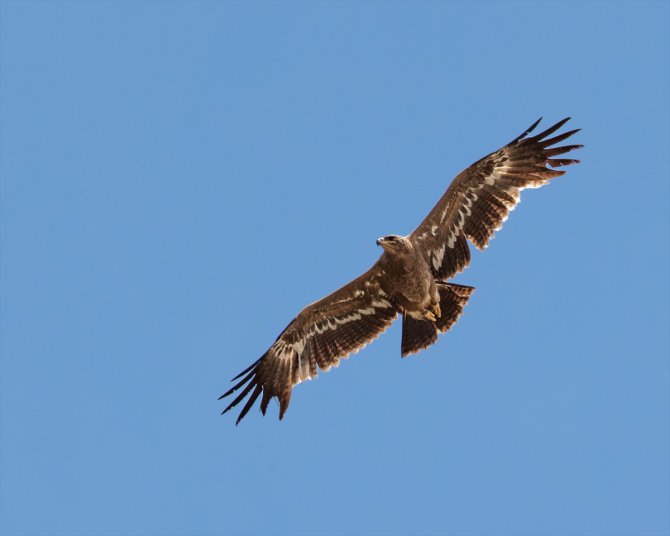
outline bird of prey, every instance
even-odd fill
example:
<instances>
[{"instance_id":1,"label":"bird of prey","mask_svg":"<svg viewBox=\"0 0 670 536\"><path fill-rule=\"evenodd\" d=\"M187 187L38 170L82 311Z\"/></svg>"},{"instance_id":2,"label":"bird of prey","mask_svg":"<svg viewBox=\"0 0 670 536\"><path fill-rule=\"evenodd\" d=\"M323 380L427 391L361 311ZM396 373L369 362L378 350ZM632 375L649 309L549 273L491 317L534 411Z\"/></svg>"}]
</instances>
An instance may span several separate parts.
<instances>
[{"instance_id":1,"label":"bird of prey","mask_svg":"<svg viewBox=\"0 0 670 536\"><path fill-rule=\"evenodd\" d=\"M445 333L456 323L475 288L447 282L468 266L471 257L467 240L480 250L484 249L519 201L522 189L543 187L549 180L566 173L552 168L575 164L579 160L554 157L582 147L582 145L556 145L580 130L573 130L550 137L567 122L568 117L539 134L529 136L541 119L508 144L476 162L456 176L437 204L415 230L407 236L389 235L379 238L376 243L384 250L375 264L366 272L335 292L305 307L281 333L263 356L233 379L240 381L219 398L226 397L242 389L226 408L223 414L249 396L237 420L238 424L261 395L260 409L264 416L271 398L276 397L279 402L279 420L286 414L294 386L317 375L317 368L325 372L372 341L387 329L398 315L402 315L401 356L406 357L435 343L440 333Z\"/></svg>"}]
</instances>

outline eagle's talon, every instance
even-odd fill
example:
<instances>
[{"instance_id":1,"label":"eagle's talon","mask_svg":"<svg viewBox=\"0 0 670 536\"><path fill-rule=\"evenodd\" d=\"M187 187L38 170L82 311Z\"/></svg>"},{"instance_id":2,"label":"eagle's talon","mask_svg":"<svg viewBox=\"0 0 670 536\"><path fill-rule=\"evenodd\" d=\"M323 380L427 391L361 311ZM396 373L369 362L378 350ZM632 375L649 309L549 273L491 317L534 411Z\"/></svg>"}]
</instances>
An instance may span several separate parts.
<instances>
[{"instance_id":1,"label":"eagle's talon","mask_svg":"<svg viewBox=\"0 0 670 536\"><path fill-rule=\"evenodd\" d=\"M434 313L437 318L440 318L441 316L441 311L439 303L436 303L432 308Z\"/></svg>"},{"instance_id":2,"label":"eagle's talon","mask_svg":"<svg viewBox=\"0 0 670 536\"><path fill-rule=\"evenodd\" d=\"M435 314L431 311L427 311L423 313L424 318L425 318L433 322L436 322L436 318Z\"/></svg>"}]
</instances>

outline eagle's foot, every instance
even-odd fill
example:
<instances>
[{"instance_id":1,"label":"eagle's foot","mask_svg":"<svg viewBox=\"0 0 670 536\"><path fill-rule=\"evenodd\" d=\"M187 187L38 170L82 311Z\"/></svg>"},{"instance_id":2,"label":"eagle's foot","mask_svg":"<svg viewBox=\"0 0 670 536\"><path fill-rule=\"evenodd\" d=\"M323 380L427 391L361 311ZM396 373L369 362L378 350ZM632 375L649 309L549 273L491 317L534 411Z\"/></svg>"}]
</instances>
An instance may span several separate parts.
<instances>
[{"instance_id":1,"label":"eagle's foot","mask_svg":"<svg viewBox=\"0 0 670 536\"><path fill-rule=\"evenodd\" d=\"M426 311L423 313L423 317L433 322L437 322L435 321L437 320L435 314L431 311Z\"/></svg>"},{"instance_id":2,"label":"eagle's foot","mask_svg":"<svg viewBox=\"0 0 670 536\"><path fill-rule=\"evenodd\" d=\"M441 311L439 303L436 303L433 307L432 309L436 317L439 318L441 317Z\"/></svg>"}]
</instances>

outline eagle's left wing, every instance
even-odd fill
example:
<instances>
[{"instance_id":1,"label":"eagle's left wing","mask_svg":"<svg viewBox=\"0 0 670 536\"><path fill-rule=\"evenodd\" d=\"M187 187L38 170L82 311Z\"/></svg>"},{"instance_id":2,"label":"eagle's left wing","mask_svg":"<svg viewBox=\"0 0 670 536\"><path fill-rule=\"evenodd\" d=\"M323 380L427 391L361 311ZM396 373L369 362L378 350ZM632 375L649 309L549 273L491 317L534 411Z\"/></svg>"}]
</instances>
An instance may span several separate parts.
<instances>
[{"instance_id":1,"label":"eagle's left wing","mask_svg":"<svg viewBox=\"0 0 670 536\"><path fill-rule=\"evenodd\" d=\"M410 239L422 249L436 277L446 280L464 269L470 262L470 253L466 237L479 249L483 249L520 200L520 192L526 188L537 188L548 183L549 179L562 175L566 172L550 169L580 162L578 160L553 157L583 147L578 145L553 146L575 134L579 130L572 130L551 138L546 139L570 119L566 118L544 131L532 137L526 137L538 125L540 119L522 134L504 147L471 165L456 177L438 203L414 232L410 235Z\"/></svg>"},{"instance_id":2,"label":"eagle's left wing","mask_svg":"<svg viewBox=\"0 0 670 536\"><path fill-rule=\"evenodd\" d=\"M317 365L324 372L339 364L339 359L359 350L378 336L393 322L397 315L397 308L380 284L384 274L378 262L370 270L337 291L303 309L281 334L261 358L232 380L242 379L220 398L228 396L244 386L241 392L228 406L223 413L234 407L248 395L250 395L238 418L237 423L244 417L262 393L260 408L264 415L272 397L277 397L280 405L279 419L283 418L289 404L293 386L317 375Z\"/></svg>"}]
</instances>

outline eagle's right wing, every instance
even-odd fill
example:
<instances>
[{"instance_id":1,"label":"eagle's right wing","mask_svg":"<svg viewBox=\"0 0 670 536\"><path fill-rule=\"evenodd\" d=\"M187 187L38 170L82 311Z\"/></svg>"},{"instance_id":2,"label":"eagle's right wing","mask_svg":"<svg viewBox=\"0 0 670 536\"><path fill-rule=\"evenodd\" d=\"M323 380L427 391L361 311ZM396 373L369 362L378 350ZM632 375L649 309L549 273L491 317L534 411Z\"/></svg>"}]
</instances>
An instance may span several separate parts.
<instances>
[{"instance_id":1,"label":"eagle's right wing","mask_svg":"<svg viewBox=\"0 0 670 536\"><path fill-rule=\"evenodd\" d=\"M238 418L237 423L244 417L262 393L260 408L264 415L272 397L277 397L280 405L279 419L283 418L289 404L293 386L317 375L317 367L324 371L338 365L340 359L358 351L382 333L397 317L397 307L381 287L380 281L384 274L378 262L367 272L335 292L303 309L281 334L261 358L233 379L233 381L243 378L220 398L227 397L244 386L242 390L223 412L227 412L250 395Z\"/></svg>"},{"instance_id":2,"label":"eagle's right wing","mask_svg":"<svg viewBox=\"0 0 670 536\"><path fill-rule=\"evenodd\" d=\"M462 270L469 264L470 254L466 237L480 250L484 248L520 200L520 192L527 188L537 188L548 183L549 179L562 175L565 171L550 169L576 163L580 160L553 157L583 147L579 145L568 145L552 147L579 131L574 130L546 139L570 119L566 118L544 131L532 137L527 136L538 125L539 120L523 133L508 144L471 165L457 176L437 204L409 238L422 249L436 277L446 280Z\"/></svg>"}]
</instances>

